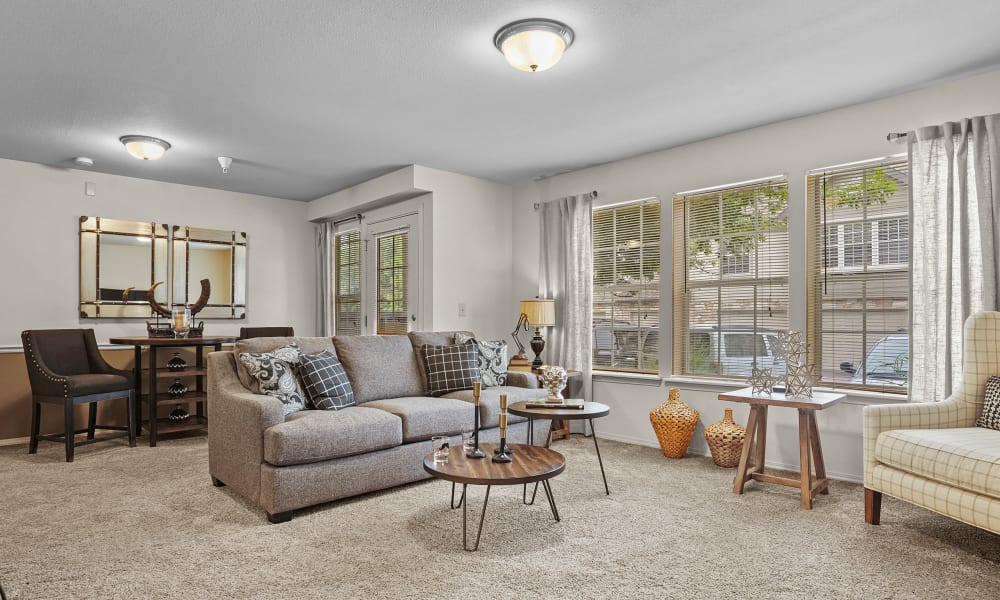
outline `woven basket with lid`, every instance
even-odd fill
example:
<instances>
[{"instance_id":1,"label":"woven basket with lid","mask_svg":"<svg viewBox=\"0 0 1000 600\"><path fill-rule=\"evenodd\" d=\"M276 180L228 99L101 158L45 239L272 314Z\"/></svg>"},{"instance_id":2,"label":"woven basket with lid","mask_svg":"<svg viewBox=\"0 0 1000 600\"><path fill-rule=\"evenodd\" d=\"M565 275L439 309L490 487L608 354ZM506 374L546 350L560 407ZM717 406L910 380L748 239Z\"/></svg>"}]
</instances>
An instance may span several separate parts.
<instances>
[{"instance_id":1,"label":"woven basket with lid","mask_svg":"<svg viewBox=\"0 0 1000 600\"><path fill-rule=\"evenodd\" d=\"M668 400L653 409L650 413L650 421L656 434L664 455L669 458L682 458L685 454L692 438L699 419L699 412L683 403L679 398L679 388L670 388L668 396Z\"/></svg>"},{"instance_id":2,"label":"woven basket with lid","mask_svg":"<svg viewBox=\"0 0 1000 600\"><path fill-rule=\"evenodd\" d=\"M704 435L710 449L713 460L719 467L736 467L739 463L746 432L745 428L734 421L732 409L726 408L723 419L705 428Z\"/></svg>"}]
</instances>

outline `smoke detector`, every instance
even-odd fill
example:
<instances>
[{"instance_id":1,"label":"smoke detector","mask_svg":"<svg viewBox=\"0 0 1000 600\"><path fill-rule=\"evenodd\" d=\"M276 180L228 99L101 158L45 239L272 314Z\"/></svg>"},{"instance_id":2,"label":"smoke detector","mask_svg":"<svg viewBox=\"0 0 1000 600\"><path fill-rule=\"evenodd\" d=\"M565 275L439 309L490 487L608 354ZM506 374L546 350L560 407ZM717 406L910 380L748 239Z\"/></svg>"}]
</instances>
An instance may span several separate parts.
<instances>
[{"instance_id":1,"label":"smoke detector","mask_svg":"<svg viewBox=\"0 0 1000 600\"><path fill-rule=\"evenodd\" d=\"M220 166L223 174L229 174L229 169L233 161L232 157L220 156L217 159Z\"/></svg>"}]
</instances>

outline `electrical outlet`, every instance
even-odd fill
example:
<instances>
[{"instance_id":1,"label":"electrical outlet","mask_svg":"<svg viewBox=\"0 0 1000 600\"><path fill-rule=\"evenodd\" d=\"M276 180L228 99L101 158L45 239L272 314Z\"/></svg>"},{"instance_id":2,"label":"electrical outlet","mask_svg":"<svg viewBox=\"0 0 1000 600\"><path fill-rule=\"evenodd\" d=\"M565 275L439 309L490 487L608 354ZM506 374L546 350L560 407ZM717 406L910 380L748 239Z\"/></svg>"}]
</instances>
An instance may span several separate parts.
<instances>
[{"instance_id":1,"label":"electrical outlet","mask_svg":"<svg viewBox=\"0 0 1000 600\"><path fill-rule=\"evenodd\" d=\"M458 303L458 316L461 317L466 317L467 315L467 310L466 303Z\"/></svg>"}]
</instances>

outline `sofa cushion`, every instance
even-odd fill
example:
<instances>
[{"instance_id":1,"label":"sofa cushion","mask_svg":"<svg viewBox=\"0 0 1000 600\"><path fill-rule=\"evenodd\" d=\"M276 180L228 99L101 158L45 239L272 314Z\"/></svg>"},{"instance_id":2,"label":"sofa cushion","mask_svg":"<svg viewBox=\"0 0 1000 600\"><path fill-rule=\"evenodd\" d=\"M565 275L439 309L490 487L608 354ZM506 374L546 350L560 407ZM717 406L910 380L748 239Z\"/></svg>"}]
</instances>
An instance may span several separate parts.
<instances>
[{"instance_id":1,"label":"sofa cushion","mask_svg":"<svg viewBox=\"0 0 1000 600\"><path fill-rule=\"evenodd\" d=\"M453 399L425 397L402 397L391 399L373 401L365 404L365 407L381 409L398 417L402 422L402 438L405 443L426 440L436 435L452 435L474 429L474 407L468 403Z\"/></svg>"},{"instance_id":2,"label":"sofa cushion","mask_svg":"<svg viewBox=\"0 0 1000 600\"><path fill-rule=\"evenodd\" d=\"M444 346L424 345L422 351L427 370L428 395L437 397L453 391L472 389L474 383L479 382L481 378L478 364L479 356L477 344Z\"/></svg>"},{"instance_id":3,"label":"sofa cushion","mask_svg":"<svg viewBox=\"0 0 1000 600\"><path fill-rule=\"evenodd\" d=\"M420 375L423 387L423 395L429 393L426 377L426 365L424 361L422 349L423 345L451 345L455 344L456 334L460 333L470 338L474 337L473 333L468 331L460 331L456 332L410 332L408 335L417 357L419 370Z\"/></svg>"},{"instance_id":4,"label":"sofa cushion","mask_svg":"<svg viewBox=\"0 0 1000 600\"><path fill-rule=\"evenodd\" d=\"M332 352L324 351L318 354L301 356L298 372L306 393L308 408L327 410L337 410L355 405L353 391L349 380L343 367Z\"/></svg>"},{"instance_id":5,"label":"sofa cushion","mask_svg":"<svg viewBox=\"0 0 1000 600\"><path fill-rule=\"evenodd\" d=\"M233 349L237 357L242 353L268 353L294 342L306 354L317 354L325 350L335 353L332 338L322 337L266 337L238 340L235 344ZM249 390L255 393L261 393L257 382L248 372L244 364L237 358L236 362L237 374L242 384Z\"/></svg>"},{"instance_id":6,"label":"sofa cushion","mask_svg":"<svg viewBox=\"0 0 1000 600\"><path fill-rule=\"evenodd\" d=\"M977 427L966 428L889 430L880 434L877 439L875 453L876 460L887 465L922 477L1000 499L1000 431Z\"/></svg>"},{"instance_id":7,"label":"sofa cushion","mask_svg":"<svg viewBox=\"0 0 1000 600\"><path fill-rule=\"evenodd\" d=\"M257 381L259 392L280 399L286 414L305 409L305 394L300 385L295 370L299 364L302 353L294 341L271 352L259 353L241 353L237 355L249 374Z\"/></svg>"},{"instance_id":8,"label":"sofa cushion","mask_svg":"<svg viewBox=\"0 0 1000 600\"><path fill-rule=\"evenodd\" d=\"M303 464L370 452L400 445L402 441L401 419L385 411L364 407L349 407L339 411L305 410L287 416L286 421L268 428L264 433L264 458L266 462L276 466Z\"/></svg>"},{"instance_id":9,"label":"sofa cushion","mask_svg":"<svg viewBox=\"0 0 1000 600\"><path fill-rule=\"evenodd\" d=\"M455 332L455 344L477 343L479 354L478 361L480 372L482 387L493 387L501 385L506 385L508 360L507 355L507 345L505 341L501 340L478 341L474 338L461 332Z\"/></svg>"},{"instance_id":10,"label":"sofa cushion","mask_svg":"<svg viewBox=\"0 0 1000 600\"><path fill-rule=\"evenodd\" d=\"M336 336L334 342L338 357L344 367L351 382L355 397L355 402L359 404L375 400L408 396L422 396L424 392L415 352L407 336Z\"/></svg>"},{"instance_id":11,"label":"sofa cushion","mask_svg":"<svg viewBox=\"0 0 1000 600\"><path fill-rule=\"evenodd\" d=\"M989 378L985 387L985 396L982 411L976 422L976 426L988 428L996 430L1000 430L1000 376L993 376Z\"/></svg>"},{"instance_id":12,"label":"sofa cushion","mask_svg":"<svg viewBox=\"0 0 1000 600\"><path fill-rule=\"evenodd\" d=\"M499 426L500 403L499 398L500 394L507 394L508 400L508 406L520 401L544 399L547 395L545 390L503 386L500 386L481 390L480 399L480 427L487 428ZM473 392L469 389L446 394L443 398L458 399L474 405ZM508 423L525 422L526 418L510 414L508 414Z\"/></svg>"}]
</instances>

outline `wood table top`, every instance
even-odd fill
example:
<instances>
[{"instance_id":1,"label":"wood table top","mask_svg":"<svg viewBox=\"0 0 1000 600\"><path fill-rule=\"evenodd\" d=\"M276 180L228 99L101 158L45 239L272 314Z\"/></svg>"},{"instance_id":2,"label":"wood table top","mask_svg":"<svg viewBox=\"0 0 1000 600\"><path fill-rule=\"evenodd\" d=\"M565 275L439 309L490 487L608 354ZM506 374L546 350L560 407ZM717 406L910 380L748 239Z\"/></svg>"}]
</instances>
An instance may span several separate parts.
<instances>
[{"instance_id":1,"label":"wood table top","mask_svg":"<svg viewBox=\"0 0 1000 600\"><path fill-rule=\"evenodd\" d=\"M434 463L433 453L427 455L423 462L424 469L434 477L457 483L476 485L509 485L530 483L551 478L563 472L565 468L565 460L562 454L548 448L518 444L509 445L514 450L512 463L496 463L492 461L493 451L499 445L482 443L479 448L487 455L484 459L466 458L464 447L460 445L450 448L449 463Z\"/></svg>"},{"instance_id":2,"label":"wood table top","mask_svg":"<svg viewBox=\"0 0 1000 600\"><path fill-rule=\"evenodd\" d=\"M113 337L109 339L109 343L119 345L164 346L180 346L211 345L237 342L237 336L209 336L178 338L169 337L159 338L151 338L147 336L127 336L123 337Z\"/></svg>"},{"instance_id":3,"label":"wood table top","mask_svg":"<svg viewBox=\"0 0 1000 600\"><path fill-rule=\"evenodd\" d=\"M805 409L812 410L822 410L838 403L846 398L846 394L812 391L812 396L788 397L782 392L775 392L771 395L760 393L756 394L752 393L752 388L748 387L730 392L718 394L718 399L726 401Z\"/></svg>"},{"instance_id":4,"label":"wood table top","mask_svg":"<svg viewBox=\"0 0 1000 600\"><path fill-rule=\"evenodd\" d=\"M555 419L567 420L600 418L609 414L610 408L606 405L595 402L585 402L583 409L569 408L547 407L543 408L527 407L527 404L537 404L545 401L541 399L530 401L522 401L514 403L508 406L508 412L515 415L530 418Z\"/></svg>"}]
</instances>

